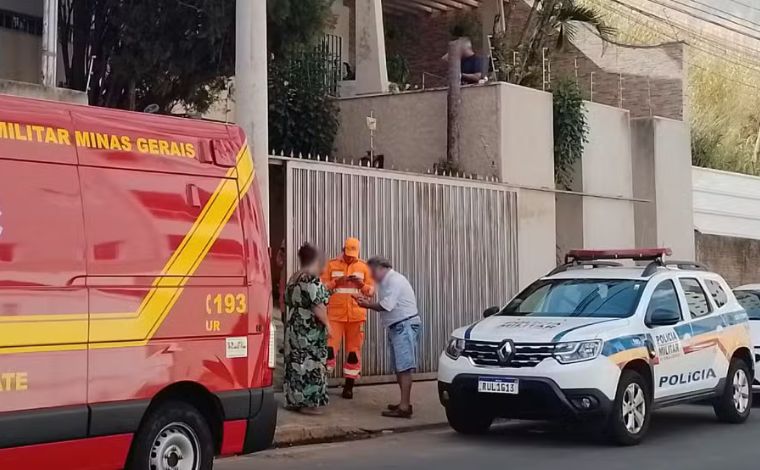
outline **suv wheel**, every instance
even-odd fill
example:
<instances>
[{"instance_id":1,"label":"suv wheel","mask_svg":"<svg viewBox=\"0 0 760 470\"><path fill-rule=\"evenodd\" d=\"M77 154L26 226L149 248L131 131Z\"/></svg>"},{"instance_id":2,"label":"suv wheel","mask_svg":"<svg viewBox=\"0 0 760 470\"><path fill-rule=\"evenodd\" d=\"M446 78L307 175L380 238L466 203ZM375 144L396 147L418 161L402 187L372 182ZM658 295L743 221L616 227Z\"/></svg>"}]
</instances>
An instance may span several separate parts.
<instances>
[{"instance_id":1,"label":"suv wheel","mask_svg":"<svg viewBox=\"0 0 760 470\"><path fill-rule=\"evenodd\" d=\"M146 418L135 437L126 468L132 470L211 470L213 465L214 449L212 434L204 417L193 407L183 402L171 401L165 403L153 411Z\"/></svg>"},{"instance_id":2,"label":"suv wheel","mask_svg":"<svg viewBox=\"0 0 760 470\"><path fill-rule=\"evenodd\" d=\"M495 417L484 408L475 406L467 407L457 404L453 399L446 405L446 414L449 425L458 433L467 435L484 434L489 430L494 418Z\"/></svg>"},{"instance_id":3,"label":"suv wheel","mask_svg":"<svg viewBox=\"0 0 760 470\"><path fill-rule=\"evenodd\" d=\"M651 415L651 398L648 385L644 379L638 372L631 370L624 370L619 382L613 407L607 426L607 433L614 443L621 445L635 445L641 442L648 429Z\"/></svg>"},{"instance_id":4,"label":"suv wheel","mask_svg":"<svg viewBox=\"0 0 760 470\"><path fill-rule=\"evenodd\" d=\"M731 423L743 423L749 416L752 404L751 377L749 368L744 361L735 358L731 361L724 390L721 396L715 401L713 406L717 417L721 421Z\"/></svg>"}]
</instances>

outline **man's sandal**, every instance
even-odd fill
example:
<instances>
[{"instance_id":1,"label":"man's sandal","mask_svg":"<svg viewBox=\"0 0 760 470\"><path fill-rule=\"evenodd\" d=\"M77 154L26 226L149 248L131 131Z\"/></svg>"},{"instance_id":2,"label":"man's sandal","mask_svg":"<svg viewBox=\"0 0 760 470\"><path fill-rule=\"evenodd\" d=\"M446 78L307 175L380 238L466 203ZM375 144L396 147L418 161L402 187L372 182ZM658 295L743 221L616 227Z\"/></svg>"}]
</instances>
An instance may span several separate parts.
<instances>
[{"instance_id":1,"label":"man's sandal","mask_svg":"<svg viewBox=\"0 0 760 470\"><path fill-rule=\"evenodd\" d=\"M395 418L411 418L413 413L411 408L408 410L404 410L397 408L394 410L382 411L382 416L386 417Z\"/></svg>"}]
</instances>

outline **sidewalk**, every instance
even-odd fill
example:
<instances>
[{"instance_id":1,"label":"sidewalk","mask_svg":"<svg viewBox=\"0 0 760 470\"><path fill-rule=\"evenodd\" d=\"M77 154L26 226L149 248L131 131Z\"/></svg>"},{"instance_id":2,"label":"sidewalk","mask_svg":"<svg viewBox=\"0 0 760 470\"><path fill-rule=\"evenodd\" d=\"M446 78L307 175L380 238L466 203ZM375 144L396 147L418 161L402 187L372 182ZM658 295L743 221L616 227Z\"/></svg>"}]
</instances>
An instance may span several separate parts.
<instances>
[{"instance_id":1,"label":"sidewalk","mask_svg":"<svg viewBox=\"0 0 760 470\"><path fill-rule=\"evenodd\" d=\"M438 399L436 381L415 382L413 387L412 396L414 415L412 419L385 418L380 415L388 403L397 403L399 394L398 386L394 384L385 385L357 386L354 390L354 400L346 400L340 397L341 388L330 388L330 403L323 416L309 416L283 409L284 399L281 393L276 396L280 404L274 446L281 447L331 441L366 438L387 431L408 431L445 424L446 420L444 410Z\"/></svg>"}]
</instances>

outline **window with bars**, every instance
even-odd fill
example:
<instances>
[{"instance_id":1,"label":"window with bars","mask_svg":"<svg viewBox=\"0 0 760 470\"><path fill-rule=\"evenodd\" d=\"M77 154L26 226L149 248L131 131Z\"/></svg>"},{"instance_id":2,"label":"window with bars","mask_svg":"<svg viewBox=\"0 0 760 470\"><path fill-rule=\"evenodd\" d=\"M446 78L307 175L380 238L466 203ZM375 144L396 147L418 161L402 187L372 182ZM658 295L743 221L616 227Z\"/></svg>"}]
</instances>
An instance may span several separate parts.
<instances>
[{"instance_id":1,"label":"window with bars","mask_svg":"<svg viewBox=\"0 0 760 470\"><path fill-rule=\"evenodd\" d=\"M43 28L43 19L39 17L28 15L7 10L0 9L0 28L12 30L38 36L42 36Z\"/></svg>"}]
</instances>

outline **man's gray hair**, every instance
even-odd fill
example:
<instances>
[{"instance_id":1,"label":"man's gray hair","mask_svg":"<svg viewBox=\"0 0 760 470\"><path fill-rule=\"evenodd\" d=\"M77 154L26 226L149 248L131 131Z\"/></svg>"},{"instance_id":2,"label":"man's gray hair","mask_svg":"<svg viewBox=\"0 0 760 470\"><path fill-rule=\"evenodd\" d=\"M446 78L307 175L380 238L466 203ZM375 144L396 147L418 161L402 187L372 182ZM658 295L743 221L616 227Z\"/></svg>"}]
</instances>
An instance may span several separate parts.
<instances>
[{"instance_id":1,"label":"man's gray hair","mask_svg":"<svg viewBox=\"0 0 760 470\"><path fill-rule=\"evenodd\" d=\"M381 256L375 256L368 260L367 264L371 267L375 268L380 267L391 269L393 268L391 262L387 259Z\"/></svg>"}]
</instances>

